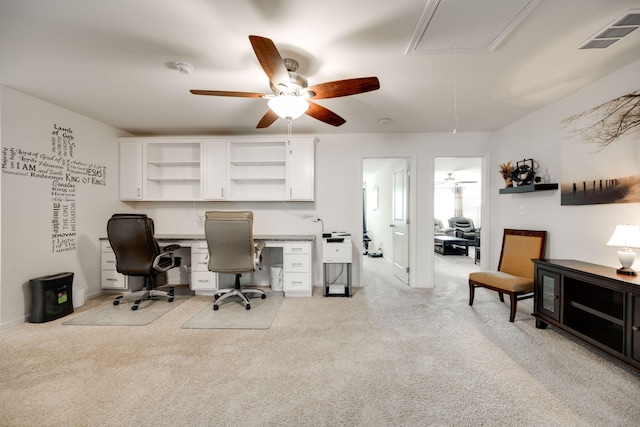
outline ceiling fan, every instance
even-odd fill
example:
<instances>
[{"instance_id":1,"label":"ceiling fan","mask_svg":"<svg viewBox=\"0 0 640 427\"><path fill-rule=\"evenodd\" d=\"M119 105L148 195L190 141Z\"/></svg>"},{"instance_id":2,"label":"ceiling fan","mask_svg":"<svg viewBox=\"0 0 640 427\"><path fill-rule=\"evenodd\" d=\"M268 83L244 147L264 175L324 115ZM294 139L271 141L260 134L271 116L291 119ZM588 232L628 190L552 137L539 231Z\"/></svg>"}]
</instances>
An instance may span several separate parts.
<instances>
[{"instance_id":1,"label":"ceiling fan","mask_svg":"<svg viewBox=\"0 0 640 427\"><path fill-rule=\"evenodd\" d=\"M248 92L205 90L190 90L191 94L200 95L269 99L269 109L258 123L257 128L266 128L276 121L278 117L283 117L289 121L304 114L331 125L338 127L347 121L328 109L314 102L315 100L347 96L371 91L379 89L380 85L377 77L356 78L329 82L308 86L307 80L296 72L298 65L297 61L288 58L283 59L272 40L250 34L249 38L256 56L267 76L269 78L272 94Z\"/></svg>"},{"instance_id":2,"label":"ceiling fan","mask_svg":"<svg viewBox=\"0 0 640 427\"><path fill-rule=\"evenodd\" d=\"M453 177L453 172L448 172L447 174L448 176L444 178L444 181L440 183L443 184L456 185L463 184L467 184L476 183L479 181L463 181L456 179L458 178Z\"/></svg>"}]
</instances>

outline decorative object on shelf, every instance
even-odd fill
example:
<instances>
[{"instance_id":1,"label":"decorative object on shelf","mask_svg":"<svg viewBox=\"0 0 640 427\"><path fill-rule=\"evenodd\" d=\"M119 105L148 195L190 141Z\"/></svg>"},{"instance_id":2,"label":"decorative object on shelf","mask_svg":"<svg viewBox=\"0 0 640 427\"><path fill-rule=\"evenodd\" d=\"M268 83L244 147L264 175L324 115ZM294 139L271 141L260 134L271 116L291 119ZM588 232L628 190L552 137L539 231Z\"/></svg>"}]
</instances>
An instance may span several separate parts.
<instances>
[{"instance_id":1,"label":"decorative object on shelf","mask_svg":"<svg viewBox=\"0 0 640 427\"><path fill-rule=\"evenodd\" d=\"M614 231L614 233L606 244L608 246L613 246L622 247L622 250L618 251L618 256L622 267L617 269L617 274L636 275L637 273L631 267L635 261L636 253L629 248L640 248L640 227L633 225L618 225Z\"/></svg>"},{"instance_id":2,"label":"decorative object on shelf","mask_svg":"<svg viewBox=\"0 0 640 427\"><path fill-rule=\"evenodd\" d=\"M512 176L512 174L515 169L515 168L510 161L507 162L499 166L499 172L504 180L505 182L505 188L513 187Z\"/></svg>"},{"instance_id":3,"label":"decorative object on shelf","mask_svg":"<svg viewBox=\"0 0 640 427\"><path fill-rule=\"evenodd\" d=\"M535 160L531 159L522 159L524 160L516 162L516 166L511 175L513 182L518 186L525 185L529 185L534 183L541 183L541 178L535 173L539 168L538 164Z\"/></svg>"}]
</instances>

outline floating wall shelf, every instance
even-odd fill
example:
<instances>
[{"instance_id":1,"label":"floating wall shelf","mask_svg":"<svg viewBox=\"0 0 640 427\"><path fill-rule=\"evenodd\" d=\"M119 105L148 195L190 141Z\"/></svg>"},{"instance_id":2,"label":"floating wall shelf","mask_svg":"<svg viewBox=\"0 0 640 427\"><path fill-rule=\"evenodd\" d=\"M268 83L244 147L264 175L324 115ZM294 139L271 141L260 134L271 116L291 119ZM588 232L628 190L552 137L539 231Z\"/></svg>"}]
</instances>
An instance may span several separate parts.
<instances>
[{"instance_id":1,"label":"floating wall shelf","mask_svg":"<svg viewBox=\"0 0 640 427\"><path fill-rule=\"evenodd\" d=\"M523 193L541 191L554 190L558 190L558 183L549 183L547 184L534 184L518 186L503 188L499 190L499 194Z\"/></svg>"}]
</instances>

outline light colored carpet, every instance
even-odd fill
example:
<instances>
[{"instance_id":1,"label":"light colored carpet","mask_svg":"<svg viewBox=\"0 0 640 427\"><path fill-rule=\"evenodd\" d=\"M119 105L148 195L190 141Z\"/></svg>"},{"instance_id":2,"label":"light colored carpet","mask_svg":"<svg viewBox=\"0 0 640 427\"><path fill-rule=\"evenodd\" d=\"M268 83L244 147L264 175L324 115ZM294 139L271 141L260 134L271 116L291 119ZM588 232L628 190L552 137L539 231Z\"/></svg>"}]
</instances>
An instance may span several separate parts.
<instances>
[{"instance_id":1,"label":"light colored carpet","mask_svg":"<svg viewBox=\"0 0 640 427\"><path fill-rule=\"evenodd\" d=\"M63 320L62 325L82 325L105 326L141 326L148 325L179 305L192 296L192 292L176 286L174 301L170 302L165 298L160 298L156 300L148 300L140 302L138 310L130 310L133 304L133 300L124 300L116 306L111 303L102 305L80 315L75 316L67 320ZM115 299L115 295L110 295L111 300Z\"/></svg>"},{"instance_id":2,"label":"light colored carpet","mask_svg":"<svg viewBox=\"0 0 640 427\"><path fill-rule=\"evenodd\" d=\"M267 292L267 299L256 298L252 298L250 304L252 309L246 310L244 304L239 303L239 298L232 298L225 300L219 305L219 309L214 311L212 301L184 324L180 327L187 329L269 329L284 299L284 292Z\"/></svg>"},{"instance_id":3,"label":"light colored carpet","mask_svg":"<svg viewBox=\"0 0 640 427\"><path fill-rule=\"evenodd\" d=\"M285 298L269 330L209 329L184 329L180 326L213 301L211 297L193 296L149 325L140 327L62 326L62 320L38 324L27 323L0 331L0 426L12 426L331 426L637 426L640 412L640 375L551 329L536 330L530 308L520 303L515 323L508 322L509 303L500 303L496 294L478 289L474 306L469 308L465 260L446 258L447 267L438 270L436 289L412 289L401 284L390 273L386 260L365 258L364 288L355 288L353 298L323 298L321 289L316 287L312 298ZM80 307L79 313L109 301L97 298Z\"/></svg>"}]
</instances>

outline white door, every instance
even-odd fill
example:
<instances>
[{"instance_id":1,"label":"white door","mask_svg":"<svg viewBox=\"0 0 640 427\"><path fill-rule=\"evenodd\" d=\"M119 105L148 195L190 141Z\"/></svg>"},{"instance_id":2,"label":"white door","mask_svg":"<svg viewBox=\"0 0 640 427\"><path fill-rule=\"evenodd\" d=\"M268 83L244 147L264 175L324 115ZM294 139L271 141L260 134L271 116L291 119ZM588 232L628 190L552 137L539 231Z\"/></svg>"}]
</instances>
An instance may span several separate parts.
<instances>
[{"instance_id":1,"label":"white door","mask_svg":"<svg viewBox=\"0 0 640 427\"><path fill-rule=\"evenodd\" d=\"M393 178L393 187L392 201L393 205L392 212L392 221L391 226L393 230L392 236L393 252L393 267L394 275L400 279L404 284L409 284L409 245L408 192L408 167L405 162L405 166L394 171Z\"/></svg>"}]
</instances>

